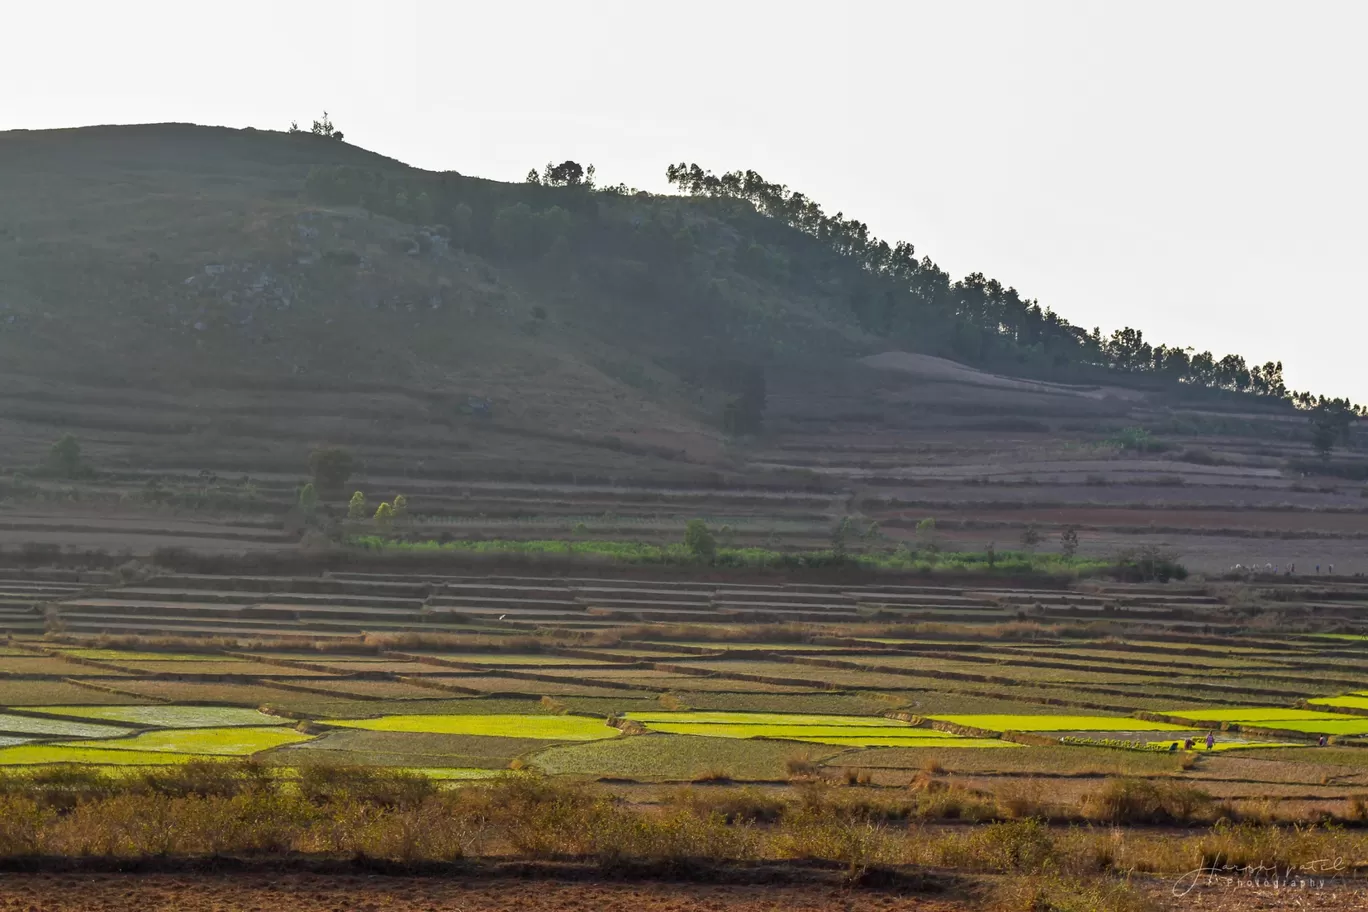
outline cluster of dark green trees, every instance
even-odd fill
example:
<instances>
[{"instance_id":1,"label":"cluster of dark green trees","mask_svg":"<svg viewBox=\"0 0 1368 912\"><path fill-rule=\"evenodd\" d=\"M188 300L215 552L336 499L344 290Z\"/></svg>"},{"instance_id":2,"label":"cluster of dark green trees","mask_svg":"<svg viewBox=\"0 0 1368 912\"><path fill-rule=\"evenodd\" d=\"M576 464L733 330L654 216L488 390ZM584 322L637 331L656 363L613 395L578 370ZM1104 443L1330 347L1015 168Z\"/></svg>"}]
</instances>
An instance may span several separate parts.
<instances>
[{"instance_id":1,"label":"cluster of dark green trees","mask_svg":"<svg viewBox=\"0 0 1368 912\"><path fill-rule=\"evenodd\" d=\"M690 317L692 325L720 327L730 320L744 322L733 302L744 290L729 275L762 282L782 296L806 296L846 309L864 330L906 348L946 356L983 367L1066 381L1103 382L1125 373L1130 383L1177 391L1246 394L1284 402L1325 416L1335 426L1368 412L1348 401L1289 390L1280 361L1251 365L1240 355L1217 356L1184 347L1149 343L1140 330L1125 326L1105 337L1099 329L1085 330L998 280L975 273L957 281L908 242L890 243L873 235L866 224L839 212L828 216L818 202L749 170L715 174L695 164L670 164L665 175L697 213L622 186L598 187L594 169L569 160L529 171L525 183L509 185L445 174L339 166L314 168L306 182L306 195L323 202L353 204L416 224L441 225L454 245L509 262L575 260L574 277ZM759 425L754 403L763 403L763 392L752 379L727 382L732 404L723 419L740 431ZM745 358L772 328L744 325L710 335L733 345L726 358ZM605 218L605 203L630 197L637 216Z\"/></svg>"},{"instance_id":2,"label":"cluster of dark green trees","mask_svg":"<svg viewBox=\"0 0 1368 912\"><path fill-rule=\"evenodd\" d=\"M919 258L909 242L889 243L873 235L866 224L841 213L826 215L820 204L800 192L766 180L754 170L735 171L717 175L694 164L679 163L666 168L669 182L690 196L742 202L761 215L807 235L834 258L856 265L866 279L851 290L851 309L864 328L883 336L910 340L925 339L928 326L948 326L953 353L969 361L986 365L1007 358L1064 368L1074 365L1148 376L1171 383L1285 399L1304 409L1318 408L1334 413L1367 414L1346 399L1335 400L1287 389L1281 361L1250 366L1242 356L1232 354L1218 359L1210 352L1195 353L1191 348L1148 343L1141 331L1127 326L1104 337L1097 327L1088 332L998 281L976 273L956 282L927 256Z\"/></svg>"}]
</instances>

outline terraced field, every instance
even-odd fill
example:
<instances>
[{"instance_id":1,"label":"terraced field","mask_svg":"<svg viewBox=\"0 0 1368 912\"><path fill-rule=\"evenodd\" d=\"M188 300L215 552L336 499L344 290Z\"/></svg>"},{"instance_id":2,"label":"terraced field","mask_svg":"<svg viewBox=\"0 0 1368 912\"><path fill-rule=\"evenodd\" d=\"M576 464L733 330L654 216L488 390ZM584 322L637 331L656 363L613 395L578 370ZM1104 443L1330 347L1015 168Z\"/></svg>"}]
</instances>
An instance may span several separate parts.
<instances>
[{"instance_id":1,"label":"terraced field","mask_svg":"<svg viewBox=\"0 0 1368 912\"><path fill-rule=\"evenodd\" d=\"M285 774L320 765L401 766L447 782L530 773L646 784L709 780L777 784L812 777L899 788L928 775L967 789L1003 795L1057 781L1064 796L1098 774L1180 779L1231 802L1334 811L1368 788L1368 674L1361 671L1368 649L1354 634L1273 638L1240 627L1222 601L1199 586L1091 584L1081 589L675 583L609 578L401 577L338 574L324 578L175 576L72 594L73 629L44 637L18 631L0 645L0 766L13 770L74 764L136 769L224 758L253 757ZM1352 602L1360 591L1348 585L1339 594ZM155 628L160 636L116 639Z\"/></svg>"}]
</instances>

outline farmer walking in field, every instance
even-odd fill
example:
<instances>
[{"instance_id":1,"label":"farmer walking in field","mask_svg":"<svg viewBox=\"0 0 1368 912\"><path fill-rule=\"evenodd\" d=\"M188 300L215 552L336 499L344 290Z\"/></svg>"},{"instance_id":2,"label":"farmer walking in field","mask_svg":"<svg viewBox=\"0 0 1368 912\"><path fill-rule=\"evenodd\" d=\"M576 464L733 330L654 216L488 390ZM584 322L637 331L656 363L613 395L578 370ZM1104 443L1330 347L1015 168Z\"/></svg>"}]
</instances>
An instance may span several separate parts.
<instances>
[{"instance_id":1,"label":"farmer walking in field","mask_svg":"<svg viewBox=\"0 0 1368 912\"><path fill-rule=\"evenodd\" d=\"M1212 750L1214 746L1214 737L1213 733L1209 731L1206 736L1205 742L1207 750Z\"/></svg>"}]
</instances>

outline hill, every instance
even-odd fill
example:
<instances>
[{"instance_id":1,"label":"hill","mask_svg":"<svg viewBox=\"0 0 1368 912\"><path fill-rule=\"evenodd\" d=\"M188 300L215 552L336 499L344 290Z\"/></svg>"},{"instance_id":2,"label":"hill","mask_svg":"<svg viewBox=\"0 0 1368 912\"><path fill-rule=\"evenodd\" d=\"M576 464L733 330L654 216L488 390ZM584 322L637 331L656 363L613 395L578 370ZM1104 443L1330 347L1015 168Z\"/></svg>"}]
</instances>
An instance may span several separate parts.
<instances>
[{"instance_id":1,"label":"hill","mask_svg":"<svg viewBox=\"0 0 1368 912\"><path fill-rule=\"evenodd\" d=\"M404 442L405 429L422 424L424 440L464 417L471 399L491 401L498 426L591 437L614 436L631 448L718 459L724 397L771 355L838 357L870 351L871 340L809 299L789 299L730 268L699 271L690 257L720 253L729 231L682 200L647 200L427 174L345 144L312 136L160 124L0 135L0 186L9 202L0 229L0 350L6 365L11 417L91 430L144 430L176 439L129 450L128 463L233 466L280 441L279 434L365 443L362 424L378 429L386 444ZM385 198L368 206L330 202L336 188L309 186L310 174L379 181ZM405 207L405 182L446 187L477 205L437 214L420 188ZM681 257L670 255L679 231L705 234ZM33 457L38 441L18 441L20 457ZM191 441L212 437L214 458ZM745 288L745 295L728 296L727 283Z\"/></svg>"},{"instance_id":2,"label":"hill","mask_svg":"<svg viewBox=\"0 0 1368 912\"><path fill-rule=\"evenodd\" d=\"M361 459L360 482L423 493L432 512L483 534L574 527L676 537L681 515L715 515L745 541L821 543L843 513L904 522L885 510L983 501L983 485L1079 485L1083 493L1051 492L1047 502L1095 503L1110 484L1190 485L1177 499L1209 505L1233 486L1253 490L1245 507L1287 497L1307 470L1357 477L1357 460L1312 461L1306 419L1281 383L1280 368L1148 344L1136 330L1091 334L981 274L953 283L931 261L756 175L671 167L680 197L593 187L571 162L519 185L420 170L324 136L166 124L0 133L0 433L10 473L30 474L62 432L76 433L104 488L78 497L160 508L195 498L277 516L288 508L314 445L345 444ZM1016 517L968 517L966 529L1033 522ZM35 496L22 476L7 492L20 508ZM222 491L221 477L242 478L252 497ZM49 522L14 519L14 540ZM157 526L158 544L195 533ZM786 492L757 506L744 491ZM1333 445L1355 439L1346 418ZM967 545L985 545L992 532L965 536ZM988 502L1019 499L1000 490Z\"/></svg>"}]
</instances>

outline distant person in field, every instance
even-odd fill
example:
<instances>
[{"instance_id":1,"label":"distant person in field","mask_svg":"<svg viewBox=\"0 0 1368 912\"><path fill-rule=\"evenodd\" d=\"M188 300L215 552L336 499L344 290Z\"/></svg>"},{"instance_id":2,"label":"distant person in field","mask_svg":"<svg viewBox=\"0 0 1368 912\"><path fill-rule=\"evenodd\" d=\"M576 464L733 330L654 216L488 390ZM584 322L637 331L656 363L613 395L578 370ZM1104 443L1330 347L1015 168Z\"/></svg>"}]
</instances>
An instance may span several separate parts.
<instances>
[{"instance_id":1,"label":"distant person in field","mask_svg":"<svg viewBox=\"0 0 1368 912\"><path fill-rule=\"evenodd\" d=\"M1184 742L1184 750L1189 751L1193 750L1193 740L1191 737L1187 737Z\"/></svg>"},{"instance_id":2,"label":"distant person in field","mask_svg":"<svg viewBox=\"0 0 1368 912\"><path fill-rule=\"evenodd\" d=\"M1327 737L1323 734L1318 737L1318 746L1324 747L1327 743Z\"/></svg>"},{"instance_id":3,"label":"distant person in field","mask_svg":"<svg viewBox=\"0 0 1368 912\"><path fill-rule=\"evenodd\" d=\"M1207 733L1205 741L1206 745L1206 749L1210 751L1214 748L1214 737L1213 733L1209 732Z\"/></svg>"}]
</instances>

